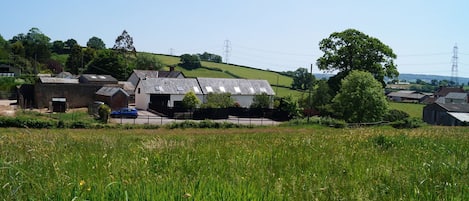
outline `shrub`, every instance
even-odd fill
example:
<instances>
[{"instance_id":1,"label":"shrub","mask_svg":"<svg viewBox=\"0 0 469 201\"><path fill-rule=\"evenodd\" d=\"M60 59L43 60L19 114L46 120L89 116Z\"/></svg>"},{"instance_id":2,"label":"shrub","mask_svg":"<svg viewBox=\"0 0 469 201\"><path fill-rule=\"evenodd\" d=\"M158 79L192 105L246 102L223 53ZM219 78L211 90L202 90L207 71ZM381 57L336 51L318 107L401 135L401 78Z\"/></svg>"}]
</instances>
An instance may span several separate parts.
<instances>
[{"instance_id":1,"label":"shrub","mask_svg":"<svg viewBox=\"0 0 469 201\"><path fill-rule=\"evenodd\" d=\"M388 113L384 116L383 120L386 121L392 122L399 121L403 120L409 117L409 114L401 110L393 109L389 110Z\"/></svg>"},{"instance_id":2,"label":"shrub","mask_svg":"<svg viewBox=\"0 0 469 201\"><path fill-rule=\"evenodd\" d=\"M101 104L98 109L99 119L100 121L104 123L108 123L109 116L111 112L111 110L109 106L105 104Z\"/></svg>"},{"instance_id":3,"label":"shrub","mask_svg":"<svg viewBox=\"0 0 469 201\"><path fill-rule=\"evenodd\" d=\"M382 135L378 135L380 136L373 137L371 140L375 146L383 149L387 149L391 148L395 146L395 142L392 140Z\"/></svg>"},{"instance_id":4,"label":"shrub","mask_svg":"<svg viewBox=\"0 0 469 201\"><path fill-rule=\"evenodd\" d=\"M413 117L408 117L410 118L406 118L403 120L397 121L392 123L391 126L395 128L401 129L406 128L417 128L421 127L425 124L421 119Z\"/></svg>"},{"instance_id":5,"label":"shrub","mask_svg":"<svg viewBox=\"0 0 469 201\"><path fill-rule=\"evenodd\" d=\"M309 123L310 124L314 124L332 127L337 128L344 128L348 126L348 124L343 120L336 119L328 117L311 117ZM293 126L302 125L307 125L308 123L307 119L306 118L303 118L299 119L293 119L288 122L287 125Z\"/></svg>"}]
</instances>

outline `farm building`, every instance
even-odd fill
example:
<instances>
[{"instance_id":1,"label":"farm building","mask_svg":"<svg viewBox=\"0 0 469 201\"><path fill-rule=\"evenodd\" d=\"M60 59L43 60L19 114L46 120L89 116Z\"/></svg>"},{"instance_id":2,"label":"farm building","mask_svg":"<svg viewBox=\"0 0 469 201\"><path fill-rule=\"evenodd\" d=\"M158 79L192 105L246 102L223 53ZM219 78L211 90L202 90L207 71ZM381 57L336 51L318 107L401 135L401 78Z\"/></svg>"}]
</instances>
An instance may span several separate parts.
<instances>
[{"instance_id":1,"label":"farm building","mask_svg":"<svg viewBox=\"0 0 469 201\"><path fill-rule=\"evenodd\" d=\"M136 108L145 110L150 109L165 108L178 106L180 104L186 93L192 91L198 96L199 100L203 100L203 94L196 79L190 78L145 78L140 81L136 87L135 96Z\"/></svg>"},{"instance_id":2,"label":"farm building","mask_svg":"<svg viewBox=\"0 0 469 201\"><path fill-rule=\"evenodd\" d=\"M253 102L254 96L264 93L272 97L276 94L275 93L268 82L265 80L234 79L220 78L197 78L198 81L202 90L203 94L216 93L230 93L232 99L242 107L246 108L250 107Z\"/></svg>"},{"instance_id":3,"label":"farm building","mask_svg":"<svg viewBox=\"0 0 469 201\"><path fill-rule=\"evenodd\" d=\"M21 73L21 69L17 67L12 66L4 64L0 64L0 77L12 77L19 76Z\"/></svg>"},{"instance_id":4,"label":"farm building","mask_svg":"<svg viewBox=\"0 0 469 201\"><path fill-rule=\"evenodd\" d=\"M170 71L164 71L144 70L134 70L132 74L130 76L127 81L131 82L134 86L136 86L140 80L144 79L145 78L185 78L184 74L182 72L178 71L174 71L174 67L173 69L172 67Z\"/></svg>"},{"instance_id":5,"label":"farm building","mask_svg":"<svg viewBox=\"0 0 469 201\"><path fill-rule=\"evenodd\" d=\"M392 92L388 94L387 95L388 98L393 101L400 102L409 102L420 103L422 102L430 96L427 95L419 92L413 91L402 90L400 91Z\"/></svg>"},{"instance_id":6,"label":"farm building","mask_svg":"<svg viewBox=\"0 0 469 201\"><path fill-rule=\"evenodd\" d=\"M451 92L461 93L465 93L464 89L461 87L440 87L434 94L436 99L440 98L441 97L445 97Z\"/></svg>"},{"instance_id":7,"label":"farm building","mask_svg":"<svg viewBox=\"0 0 469 201\"><path fill-rule=\"evenodd\" d=\"M113 77L109 75L103 75L87 74L83 74L78 78L80 83L87 84L91 84L102 85L100 86L107 84L118 84L118 80Z\"/></svg>"},{"instance_id":8,"label":"farm building","mask_svg":"<svg viewBox=\"0 0 469 201\"><path fill-rule=\"evenodd\" d=\"M108 105L109 105L112 110L119 110L117 109L128 107L129 99L129 95L126 91L119 87L108 87L107 86L100 88L96 93L96 100L99 101L103 102Z\"/></svg>"},{"instance_id":9,"label":"farm building","mask_svg":"<svg viewBox=\"0 0 469 201\"><path fill-rule=\"evenodd\" d=\"M435 103L428 105L423 108L423 119L426 123L436 125L440 125L455 126L464 124L467 119L466 119L469 115L469 104L442 103Z\"/></svg>"},{"instance_id":10,"label":"farm building","mask_svg":"<svg viewBox=\"0 0 469 201\"><path fill-rule=\"evenodd\" d=\"M135 103L135 87L131 82L125 81L119 81L118 84L128 95L129 93L129 103Z\"/></svg>"}]
</instances>

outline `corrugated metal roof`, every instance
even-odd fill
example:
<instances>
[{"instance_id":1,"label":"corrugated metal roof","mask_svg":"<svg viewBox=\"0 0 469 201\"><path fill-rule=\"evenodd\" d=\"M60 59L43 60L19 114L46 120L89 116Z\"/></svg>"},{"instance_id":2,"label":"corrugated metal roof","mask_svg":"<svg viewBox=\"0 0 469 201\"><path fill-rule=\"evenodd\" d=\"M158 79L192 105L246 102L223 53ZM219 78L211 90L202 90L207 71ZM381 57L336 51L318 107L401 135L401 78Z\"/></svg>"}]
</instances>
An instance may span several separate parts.
<instances>
[{"instance_id":1,"label":"corrugated metal roof","mask_svg":"<svg viewBox=\"0 0 469 201\"><path fill-rule=\"evenodd\" d=\"M55 77L39 77L41 83L57 83L57 84L61 83L66 84L64 83L71 84L77 84L79 83L78 79L59 78Z\"/></svg>"},{"instance_id":2,"label":"corrugated metal roof","mask_svg":"<svg viewBox=\"0 0 469 201\"><path fill-rule=\"evenodd\" d=\"M83 74L80 76L83 80L83 78L91 82L108 82L112 81L113 82L117 82L117 79L113 77L110 75L105 75L87 74Z\"/></svg>"},{"instance_id":3,"label":"corrugated metal roof","mask_svg":"<svg viewBox=\"0 0 469 201\"><path fill-rule=\"evenodd\" d=\"M140 89L143 93L152 94L185 94L192 91L196 94L203 94L196 79L190 78L147 78L141 80L139 84Z\"/></svg>"},{"instance_id":4,"label":"corrugated metal roof","mask_svg":"<svg viewBox=\"0 0 469 201\"><path fill-rule=\"evenodd\" d=\"M447 110L445 111L452 112L469 112L469 104L465 104L447 103L435 103L441 106L443 108Z\"/></svg>"},{"instance_id":5,"label":"corrugated metal roof","mask_svg":"<svg viewBox=\"0 0 469 201\"><path fill-rule=\"evenodd\" d=\"M462 122L469 122L469 113L462 113L452 112L448 112L448 114L452 116Z\"/></svg>"},{"instance_id":6,"label":"corrugated metal roof","mask_svg":"<svg viewBox=\"0 0 469 201\"><path fill-rule=\"evenodd\" d=\"M235 94L244 95L250 95L266 93L269 95L275 95L275 93L272 89L269 83L265 80L258 80L238 79L216 78L197 78L204 94L213 93L229 93L235 95Z\"/></svg>"},{"instance_id":7,"label":"corrugated metal roof","mask_svg":"<svg viewBox=\"0 0 469 201\"><path fill-rule=\"evenodd\" d=\"M116 93L120 91L121 91L125 94L127 95L125 96L129 96L130 95L121 88L119 87L103 87L99 89L96 93L98 95L108 96L112 96Z\"/></svg>"},{"instance_id":8,"label":"corrugated metal roof","mask_svg":"<svg viewBox=\"0 0 469 201\"><path fill-rule=\"evenodd\" d=\"M392 92L387 95L389 97L397 97L413 99L420 99L426 96L427 95L417 92L413 91L414 92L410 93L412 91L398 91L396 92Z\"/></svg>"}]
</instances>

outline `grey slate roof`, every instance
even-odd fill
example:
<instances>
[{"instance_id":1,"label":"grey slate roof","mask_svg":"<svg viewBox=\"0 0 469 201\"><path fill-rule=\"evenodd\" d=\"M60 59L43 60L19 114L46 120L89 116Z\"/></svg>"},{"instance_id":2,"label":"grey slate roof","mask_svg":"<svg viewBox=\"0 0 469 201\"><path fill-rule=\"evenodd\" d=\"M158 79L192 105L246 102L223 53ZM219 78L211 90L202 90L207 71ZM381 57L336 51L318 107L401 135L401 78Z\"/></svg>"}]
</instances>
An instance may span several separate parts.
<instances>
[{"instance_id":1,"label":"grey slate roof","mask_svg":"<svg viewBox=\"0 0 469 201\"><path fill-rule=\"evenodd\" d=\"M129 95L133 95L135 90L135 86L130 82L126 81L119 81L118 83Z\"/></svg>"},{"instance_id":2,"label":"grey slate roof","mask_svg":"<svg viewBox=\"0 0 469 201\"><path fill-rule=\"evenodd\" d=\"M163 71L145 70L134 70L134 72L137 76L137 77L141 79L146 78L177 78L178 76L182 74L183 77L185 77L183 73L179 71Z\"/></svg>"},{"instance_id":3,"label":"grey slate roof","mask_svg":"<svg viewBox=\"0 0 469 201\"><path fill-rule=\"evenodd\" d=\"M418 92L412 91L398 91L396 92L392 92L387 95L389 97L398 97L410 99L420 99L426 96L427 95Z\"/></svg>"},{"instance_id":4,"label":"grey slate roof","mask_svg":"<svg viewBox=\"0 0 469 201\"><path fill-rule=\"evenodd\" d=\"M71 84L77 84L79 83L78 79L59 78L55 77L39 77L41 83L45 83L54 84L52 83L59 84L59 83L66 84L64 83Z\"/></svg>"},{"instance_id":5,"label":"grey slate roof","mask_svg":"<svg viewBox=\"0 0 469 201\"><path fill-rule=\"evenodd\" d=\"M217 78L197 78L204 94L213 93L229 93L235 95L237 94L242 95L252 95L266 93L269 95L275 95L275 93L272 89L269 83L265 80L259 80L239 79Z\"/></svg>"},{"instance_id":6,"label":"grey slate roof","mask_svg":"<svg viewBox=\"0 0 469 201\"><path fill-rule=\"evenodd\" d=\"M196 94L202 94L201 90L196 79L190 78L147 78L141 80L138 87L140 87L143 93L152 94L185 94L192 91Z\"/></svg>"},{"instance_id":7,"label":"grey slate roof","mask_svg":"<svg viewBox=\"0 0 469 201\"><path fill-rule=\"evenodd\" d=\"M447 94L445 98L452 99L458 99L463 100L467 98L468 94L466 93L451 92Z\"/></svg>"},{"instance_id":8,"label":"grey slate roof","mask_svg":"<svg viewBox=\"0 0 469 201\"><path fill-rule=\"evenodd\" d=\"M128 96L130 95L121 88L119 87L103 87L99 89L96 93L97 95L108 96L112 96L118 92L120 91L124 93L127 97Z\"/></svg>"},{"instance_id":9,"label":"grey slate roof","mask_svg":"<svg viewBox=\"0 0 469 201\"><path fill-rule=\"evenodd\" d=\"M445 109L446 111L451 112L469 112L469 104L462 104L444 103L435 103L437 104L441 107Z\"/></svg>"}]
</instances>

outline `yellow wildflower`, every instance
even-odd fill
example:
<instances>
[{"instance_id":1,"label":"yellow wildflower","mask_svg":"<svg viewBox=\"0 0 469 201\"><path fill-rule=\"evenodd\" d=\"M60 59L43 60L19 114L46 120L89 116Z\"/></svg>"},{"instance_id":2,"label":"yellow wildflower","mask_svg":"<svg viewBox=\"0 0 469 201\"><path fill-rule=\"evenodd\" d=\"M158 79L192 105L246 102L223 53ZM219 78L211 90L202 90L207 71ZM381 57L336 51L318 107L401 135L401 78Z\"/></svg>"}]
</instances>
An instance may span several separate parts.
<instances>
[{"instance_id":1,"label":"yellow wildflower","mask_svg":"<svg viewBox=\"0 0 469 201\"><path fill-rule=\"evenodd\" d=\"M80 186L83 186L85 183L84 179L83 181L82 179L79 183Z\"/></svg>"}]
</instances>

